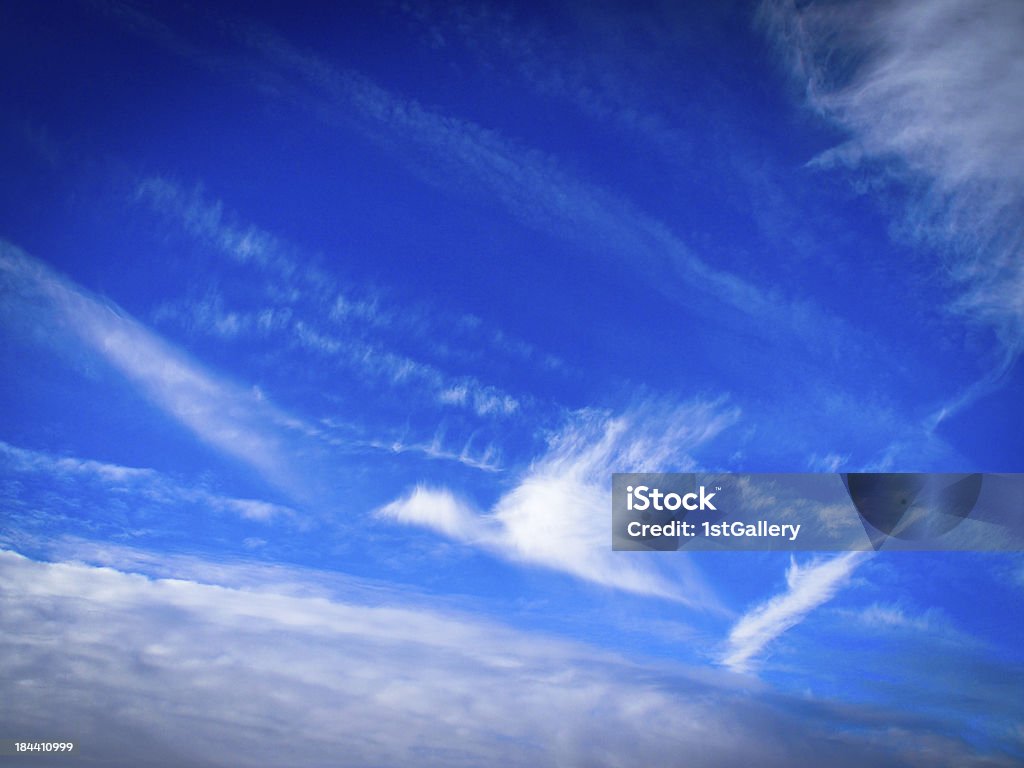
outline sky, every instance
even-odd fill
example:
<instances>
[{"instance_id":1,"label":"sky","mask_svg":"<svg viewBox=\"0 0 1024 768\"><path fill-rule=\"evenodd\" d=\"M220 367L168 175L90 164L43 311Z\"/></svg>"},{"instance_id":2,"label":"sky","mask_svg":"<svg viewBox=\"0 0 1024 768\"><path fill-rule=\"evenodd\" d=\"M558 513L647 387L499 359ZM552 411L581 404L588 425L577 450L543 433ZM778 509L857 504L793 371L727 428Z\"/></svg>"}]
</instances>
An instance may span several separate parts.
<instances>
[{"instance_id":1,"label":"sky","mask_svg":"<svg viewBox=\"0 0 1024 768\"><path fill-rule=\"evenodd\" d=\"M0 15L0 738L74 740L78 765L183 766L769 765L996 766L1024 764L1024 557L1018 553L612 552L609 526L612 472L1022 472L1024 459L1024 6L1016 0L518 4L411 1L298 7L274 3L175 4L94 0L59 4L4 2Z\"/></svg>"}]
</instances>

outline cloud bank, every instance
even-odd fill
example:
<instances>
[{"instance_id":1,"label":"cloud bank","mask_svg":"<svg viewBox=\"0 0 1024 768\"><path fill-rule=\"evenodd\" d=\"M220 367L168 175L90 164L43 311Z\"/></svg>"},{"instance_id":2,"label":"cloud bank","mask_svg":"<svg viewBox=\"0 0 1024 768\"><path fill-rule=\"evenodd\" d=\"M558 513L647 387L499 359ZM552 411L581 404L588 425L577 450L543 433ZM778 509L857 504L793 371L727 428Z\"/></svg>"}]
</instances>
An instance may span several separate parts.
<instances>
[{"instance_id":1,"label":"cloud bank","mask_svg":"<svg viewBox=\"0 0 1024 768\"><path fill-rule=\"evenodd\" d=\"M811 754L828 766L965 765L973 762L964 746L898 714L847 711L838 716L829 706L760 698L723 677L648 667L574 643L520 632L457 615L387 603L369 604L277 593L270 584L258 590L199 583L188 578L158 578L72 563L40 563L0 550L0 689L17 692L18 707L4 716L11 731L37 735L72 731L81 757L106 766L351 765L663 765L720 766L746 764L789 766Z\"/></svg>"}]
</instances>

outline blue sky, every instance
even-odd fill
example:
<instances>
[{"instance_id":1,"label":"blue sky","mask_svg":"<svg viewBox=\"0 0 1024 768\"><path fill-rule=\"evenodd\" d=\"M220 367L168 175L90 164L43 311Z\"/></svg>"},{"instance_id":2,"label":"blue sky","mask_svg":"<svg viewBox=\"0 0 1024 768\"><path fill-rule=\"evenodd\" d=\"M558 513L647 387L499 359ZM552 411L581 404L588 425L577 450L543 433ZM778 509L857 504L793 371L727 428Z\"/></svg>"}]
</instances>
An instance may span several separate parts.
<instances>
[{"instance_id":1,"label":"blue sky","mask_svg":"<svg viewBox=\"0 0 1024 768\"><path fill-rule=\"evenodd\" d=\"M1020 471L1024 460L1024 261L1021 254L1024 201L1024 12L1018 2L569 4L546 7L417 2L288 10L271 3L191 7L102 1L60 6L8 2L0 12L0 372L0 699L0 737L72 738L97 765L218 765L741 764L1010 765L1024 760L1024 564L1019 555L952 553L612 553L609 528L612 471Z\"/></svg>"}]
</instances>

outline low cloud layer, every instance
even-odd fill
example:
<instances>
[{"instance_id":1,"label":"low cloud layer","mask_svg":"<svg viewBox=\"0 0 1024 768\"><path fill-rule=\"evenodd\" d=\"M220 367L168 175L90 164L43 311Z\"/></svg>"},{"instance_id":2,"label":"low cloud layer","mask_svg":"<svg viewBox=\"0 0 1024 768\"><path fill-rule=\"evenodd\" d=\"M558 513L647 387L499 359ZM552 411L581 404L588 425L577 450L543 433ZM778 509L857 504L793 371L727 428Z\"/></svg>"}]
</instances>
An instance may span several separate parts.
<instances>
[{"instance_id":1,"label":"low cloud layer","mask_svg":"<svg viewBox=\"0 0 1024 768\"><path fill-rule=\"evenodd\" d=\"M372 605L277 593L270 584L256 590L202 583L186 578L160 578L73 563L42 564L3 550L0 563L0 689L17 698L18 707L3 716L8 730L25 736L73 739L84 760L108 766L331 765L677 765L792 765L812 753L820 763L836 766L972 764L963 745L891 713L843 711L841 731L830 706L760 696L727 675L697 674L667 663L658 670L574 643L515 631L462 616L378 602Z\"/></svg>"}]
</instances>

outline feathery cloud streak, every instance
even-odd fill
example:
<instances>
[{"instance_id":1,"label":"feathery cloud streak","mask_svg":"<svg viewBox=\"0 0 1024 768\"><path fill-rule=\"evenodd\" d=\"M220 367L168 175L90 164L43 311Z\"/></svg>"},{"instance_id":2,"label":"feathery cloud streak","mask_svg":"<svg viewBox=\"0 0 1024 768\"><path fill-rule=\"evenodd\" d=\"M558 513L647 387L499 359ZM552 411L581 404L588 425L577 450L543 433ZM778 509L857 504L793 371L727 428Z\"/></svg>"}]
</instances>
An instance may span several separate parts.
<instances>
[{"instance_id":1,"label":"feathery cloud streak","mask_svg":"<svg viewBox=\"0 0 1024 768\"><path fill-rule=\"evenodd\" d=\"M17 311L35 319L38 327L51 329L56 335L77 338L138 386L153 401L203 441L259 470L266 478L285 487L293 487L281 424L302 423L282 413L260 396L207 371L111 303L99 299L9 243L0 240L0 274L3 280L3 301L15 304Z\"/></svg>"},{"instance_id":2,"label":"feathery cloud streak","mask_svg":"<svg viewBox=\"0 0 1024 768\"><path fill-rule=\"evenodd\" d=\"M751 669L753 659L773 640L800 622L808 613L829 600L846 583L856 567L866 559L867 552L849 552L824 561L812 561L809 565L799 566L793 558L786 574L787 590L756 607L740 618L730 631L727 648L722 658L722 663L735 671L744 672Z\"/></svg>"},{"instance_id":3,"label":"feathery cloud streak","mask_svg":"<svg viewBox=\"0 0 1024 768\"><path fill-rule=\"evenodd\" d=\"M217 26L245 48L232 63L183 41L171 27L134 9L128 16L132 30L151 37L182 56L223 75L246 71L245 82L268 85L265 91L307 110L323 122L353 127L434 184L449 187L455 178L463 194L497 200L511 216L538 231L582 246L588 252L624 265L644 278L669 301L679 301L682 289L696 287L749 321L749 331L761 335L796 337L812 352L831 357L838 349L838 338L854 344L859 334L847 322L805 298L787 295L778 287L766 288L730 272L714 267L691 250L665 223L647 214L627 200L599 186L575 178L544 152L524 145L476 123L447 114L391 92L358 72L336 68L327 60L297 48L271 30L245 22L221 20Z\"/></svg>"},{"instance_id":4,"label":"feathery cloud streak","mask_svg":"<svg viewBox=\"0 0 1024 768\"><path fill-rule=\"evenodd\" d=\"M202 487L189 487L153 469L126 466L68 456L58 456L45 452L21 448L0 440L0 463L6 464L8 469L18 472L41 473L57 478L76 478L93 479L108 487L142 498L173 505L181 502L202 504L215 511L236 514L245 519L266 522L276 519L298 518L299 514L294 508L258 499L232 497L214 493Z\"/></svg>"},{"instance_id":5,"label":"feathery cloud streak","mask_svg":"<svg viewBox=\"0 0 1024 768\"><path fill-rule=\"evenodd\" d=\"M908 182L916 199L910 205L909 234L945 254L947 271L964 289L953 307L994 326L1015 358L1024 344L1024 105L1024 63L1020 42L1024 34L1024 6L1014 0L990 0L965 5L954 0L902 0L864 5L809 4L799 10L789 2L765 3L761 15L799 79L806 84L809 105L847 130L851 139L814 160L822 167L881 164L885 172Z\"/></svg>"},{"instance_id":6,"label":"feathery cloud streak","mask_svg":"<svg viewBox=\"0 0 1024 768\"><path fill-rule=\"evenodd\" d=\"M364 332L396 331L417 338L434 335L422 329L434 322L410 307L389 306L378 296L357 294L342 287L335 278L294 247L258 227L233 222L219 201L208 200L199 189L188 191L165 179L151 176L138 185L135 197L181 225L187 233L239 264L252 266L272 280L265 290L274 305L251 311L226 311L219 296L210 297L185 309L184 324L227 339L243 335L286 334L291 343L309 352L334 359L364 378L393 385L412 383L427 390L437 404L470 408L478 416L508 416L519 410L521 403L514 395L469 376L450 376L436 366L392 351L386 345L362 339ZM503 351L533 356L533 349L510 340L500 346ZM160 316L182 315L182 311L165 305Z\"/></svg>"}]
</instances>

